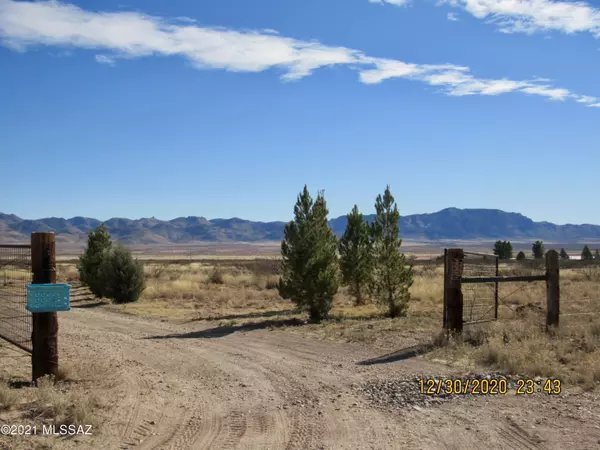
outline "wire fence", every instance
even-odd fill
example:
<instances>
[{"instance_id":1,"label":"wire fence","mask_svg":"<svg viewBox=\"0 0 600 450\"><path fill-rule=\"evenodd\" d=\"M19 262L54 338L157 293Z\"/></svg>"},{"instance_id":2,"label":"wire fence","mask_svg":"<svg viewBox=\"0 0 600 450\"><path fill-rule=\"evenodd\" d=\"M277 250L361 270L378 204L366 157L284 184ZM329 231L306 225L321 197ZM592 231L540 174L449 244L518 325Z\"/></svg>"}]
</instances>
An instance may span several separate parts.
<instances>
[{"instance_id":1,"label":"wire fence","mask_svg":"<svg viewBox=\"0 0 600 450\"><path fill-rule=\"evenodd\" d=\"M463 322L466 324L485 322L497 319L497 315L498 283L491 282L489 283L466 283L462 285L463 301ZM471 252L464 252L462 271L462 277L467 278L493 277L498 276L498 260L497 256L488 254Z\"/></svg>"},{"instance_id":2,"label":"wire fence","mask_svg":"<svg viewBox=\"0 0 600 450\"><path fill-rule=\"evenodd\" d=\"M29 245L0 245L0 337L26 351L31 352L32 348L31 336L32 332L32 315L25 309L26 303L26 285L32 282L31 257L31 249Z\"/></svg>"},{"instance_id":3,"label":"wire fence","mask_svg":"<svg viewBox=\"0 0 600 450\"><path fill-rule=\"evenodd\" d=\"M561 289L561 297L560 326L567 328L583 327L593 325L600 326L600 288L600 263L594 262L592 263L582 264L578 267L563 270L565 281Z\"/></svg>"}]
</instances>

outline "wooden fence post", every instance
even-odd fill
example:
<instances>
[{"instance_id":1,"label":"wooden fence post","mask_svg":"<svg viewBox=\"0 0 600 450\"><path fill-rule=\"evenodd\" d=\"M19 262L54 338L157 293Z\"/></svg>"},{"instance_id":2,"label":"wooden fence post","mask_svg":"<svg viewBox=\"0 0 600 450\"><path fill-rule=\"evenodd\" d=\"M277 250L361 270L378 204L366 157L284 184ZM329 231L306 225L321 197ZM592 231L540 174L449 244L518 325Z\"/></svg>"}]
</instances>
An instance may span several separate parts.
<instances>
[{"instance_id":1,"label":"wooden fence post","mask_svg":"<svg viewBox=\"0 0 600 450\"><path fill-rule=\"evenodd\" d=\"M547 299L547 305L546 328L547 332L552 327L558 327L559 323L560 310L559 306L560 302L559 269L559 264L558 253L554 250L549 250L546 254L546 277Z\"/></svg>"},{"instance_id":2,"label":"wooden fence post","mask_svg":"<svg viewBox=\"0 0 600 450\"><path fill-rule=\"evenodd\" d=\"M444 306L445 315L444 324L446 329L456 333L461 333L463 329L463 299L461 287L461 281L464 253L462 249L448 249L445 253L445 279L444 294L445 308Z\"/></svg>"},{"instance_id":3,"label":"wooden fence post","mask_svg":"<svg viewBox=\"0 0 600 450\"><path fill-rule=\"evenodd\" d=\"M37 379L46 375L57 375L58 367L58 325L57 313L33 313L32 350L32 381L37 384ZM38 232L31 234L31 256L33 279L33 284L56 283L56 268L55 233Z\"/></svg>"}]
</instances>

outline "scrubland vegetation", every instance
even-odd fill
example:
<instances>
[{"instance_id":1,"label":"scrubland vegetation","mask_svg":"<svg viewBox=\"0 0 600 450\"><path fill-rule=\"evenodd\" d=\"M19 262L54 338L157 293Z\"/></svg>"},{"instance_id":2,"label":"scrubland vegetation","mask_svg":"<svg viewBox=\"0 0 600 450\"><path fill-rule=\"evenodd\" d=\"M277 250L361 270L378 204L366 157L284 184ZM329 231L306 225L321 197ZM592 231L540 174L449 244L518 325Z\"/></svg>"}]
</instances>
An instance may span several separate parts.
<instances>
[{"instance_id":1,"label":"scrubland vegetation","mask_svg":"<svg viewBox=\"0 0 600 450\"><path fill-rule=\"evenodd\" d=\"M418 344L429 351L429 357L467 368L484 366L512 374L556 376L590 389L600 383L600 265L586 245L579 261L570 260L563 248L561 252L561 325L550 333L545 333L545 282L502 283L499 295L498 321L481 325L468 325L461 337L441 336L443 305L443 262L439 260L417 263L400 252L399 210L388 187L375 201L376 217L367 224L356 206L348 215L346 231L339 241L328 226L326 201L321 191L314 201L306 187L299 195L294 210L294 220L286 225L280 260L223 260L183 263L152 263L141 266L123 246L113 248L105 228L90 233L88 248L80 260L77 273L72 266L62 265L59 274L68 281L79 278L99 297L108 296L121 305L108 306L125 313L188 321L213 321L240 331L257 328L289 327L291 331L327 339L360 342L391 351ZM503 275L530 275L543 273L544 242L537 241L532 244L530 259L521 251L513 261L513 249L510 241L496 241L493 251L502 261L500 269ZM490 301L489 285L480 284L465 303Z\"/></svg>"},{"instance_id":2,"label":"scrubland vegetation","mask_svg":"<svg viewBox=\"0 0 600 450\"><path fill-rule=\"evenodd\" d=\"M600 314L587 314L599 311L600 265L569 260L561 270L561 325L551 336L544 332L545 308L545 282L501 284L499 321L480 325L467 326L463 340L440 341L443 304L443 264L439 261L415 262L410 293L411 301L405 317L389 318L386 309L368 297L363 305L358 305L349 288L341 288L334 297L329 318L319 323L307 323L305 314L293 303L280 297L277 290L279 262L274 260L238 261L208 260L186 264L161 263L145 265L146 289L137 303L106 306L125 313L178 321L206 321L213 326L237 327L241 331L252 325L263 324L265 328L285 328L291 332L327 340L361 343L386 351L394 351L412 345L433 343L438 346L425 356L467 369L482 367L521 375L560 376L567 382L589 389L600 383ZM540 269L530 261L501 263L500 270L505 275L540 273ZM59 277L66 281L76 282L78 274L75 266L60 264ZM585 313L571 317L570 313Z\"/></svg>"}]
</instances>

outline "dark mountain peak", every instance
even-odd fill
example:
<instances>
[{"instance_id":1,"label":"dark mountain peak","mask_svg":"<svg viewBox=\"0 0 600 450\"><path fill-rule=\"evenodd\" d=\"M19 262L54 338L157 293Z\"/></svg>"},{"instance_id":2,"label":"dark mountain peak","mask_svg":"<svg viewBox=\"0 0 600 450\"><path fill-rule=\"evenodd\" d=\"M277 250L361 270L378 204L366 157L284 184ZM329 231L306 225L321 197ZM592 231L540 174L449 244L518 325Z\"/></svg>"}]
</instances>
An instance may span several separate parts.
<instances>
[{"instance_id":1,"label":"dark mountain peak","mask_svg":"<svg viewBox=\"0 0 600 450\"><path fill-rule=\"evenodd\" d=\"M522 214L493 209L462 209L451 207L436 212L402 216L400 222L402 238L429 240L454 239L458 240L481 239L491 240L500 239L539 239L569 242L591 240L600 240L600 225L558 225L547 222L535 222ZM165 221L153 217L140 219L112 218L104 222L113 237L124 242L153 244L182 243L198 241L242 241L247 242L277 240L282 240L285 221L257 222L234 217L229 219L217 218L210 221L203 217L189 216ZM67 219L53 217L36 220L24 220L15 215L0 213L0 241L14 242L19 241L27 242L32 231L55 231L62 242L77 242L101 223L98 219L82 217ZM328 221L335 234L341 235L345 229L347 218L343 215ZM372 221L375 215L365 215L365 220Z\"/></svg>"}]
</instances>

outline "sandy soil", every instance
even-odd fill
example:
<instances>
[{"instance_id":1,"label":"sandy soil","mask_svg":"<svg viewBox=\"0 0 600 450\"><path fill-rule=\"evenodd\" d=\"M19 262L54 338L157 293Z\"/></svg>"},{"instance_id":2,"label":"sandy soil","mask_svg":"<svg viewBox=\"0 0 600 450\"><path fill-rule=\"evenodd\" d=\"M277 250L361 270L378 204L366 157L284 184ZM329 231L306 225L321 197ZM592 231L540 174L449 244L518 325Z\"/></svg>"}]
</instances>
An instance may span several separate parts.
<instances>
[{"instance_id":1,"label":"sandy soil","mask_svg":"<svg viewBox=\"0 0 600 450\"><path fill-rule=\"evenodd\" d=\"M415 357L384 364L362 365L356 363L376 357L377 353L363 346L311 340L287 331L262 329L242 332L229 328L212 328L200 322L180 325L128 316L92 308L80 308L61 315L61 352L69 358L96 359L108 362L121 379L111 417L94 439L72 444L77 448L120 449L531 449L600 449L600 414L596 395L574 394L558 398L501 396L492 398L474 397L447 402L434 407L391 410L374 407L357 387L365 381L414 374L452 374L448 367Z\"/></svg>"}]
</instances>

